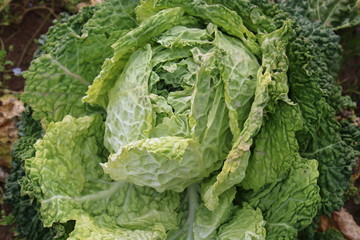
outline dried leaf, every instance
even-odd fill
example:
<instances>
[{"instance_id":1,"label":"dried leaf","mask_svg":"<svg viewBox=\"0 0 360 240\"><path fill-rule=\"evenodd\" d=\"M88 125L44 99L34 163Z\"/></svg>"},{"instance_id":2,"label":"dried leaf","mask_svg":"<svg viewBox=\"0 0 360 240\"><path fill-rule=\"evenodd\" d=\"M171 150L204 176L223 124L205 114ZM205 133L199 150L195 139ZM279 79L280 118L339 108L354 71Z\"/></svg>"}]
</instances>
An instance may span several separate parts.
<instances>
[{"instance_id":1,"label":"dried leaf","mask_svg":"<svg viewBox=\"0 0 360 240\"><path fill-rule=\"evenodd\" d=\"M91 6L98 4L104 1L105 0L91 0Z\"/></svg>"},{"instance_id":2,"label":"dried leaf","mask_svg":"<svg viewBox=\"0 0 360 240\"><path fill-rule=\"evenodd\" d=\"M336 228L337 228L336 224L333 219L330 218L325 215L322 215L320 218L318 231L321 232L323 232L331 228L331 227Z\"/></svg>"},{"instance_id":3,"label":"dried leaf","mask_svg":"<svg viewBox=\"0 0 360 240\"><path fill-rule=\"evenodd\" d=\"M81 9L88 6L93 6L98 4L104 1L105 0L90 0L90 4L88 3L82 2L77 5L77 8L80 9Z\"/></svg>"},{"instance_id":4,"label":"dried leaf","mask_svg":"<svg viewBox=\"0 0 360 240\"><path fill-rule=\"evenodd\" d=\"M353 240L360 240L360 228L354 220L352 215L349 213L343 208L342 208L338 211L336 211L332 213L332 217L330 218L325 215L321 216L319 223L319 227L318 227L317 231L323 232L331 228L333 228L337 229L343 234L346 239Z\"/></svg>"},{"instance_id":5,"label":"dried leaf","mask_svg":"<svg viewBox=\"0 0 360 240\"><path fill-rule=\"evenodd\" d=\"M5 183L7 178L8 178L9 175L4 169L0 168L0 182Z\"/></svg>"},{"instance_id":6,"label":"dried leaf","mask_svg":"<svg viewBox=\"0 0 360 240\"><path fill-rule=\"evenodd\" d=\"M11 161L11 157L10 153L12 145L18 137L18 133L16 123L17 118L21 116L21 114L24 110L24 106L22 102L15 97L11 95L5 95L0 98L0 166L9 168Z\"/></svg>"},{"instance_id":7,"label":"dried leaf","mask_svg":"<svg viewBox=\"0 0 360 240\"><path fill-rule=\"evenodd\" d=\"M352 240L360 240L360 228L356 223L354 220L352 215L347 212L344 208L342 208L338 211L332 213L332 217L337 224L339 229L347 239Z\"/></svg>"}]
</instances>

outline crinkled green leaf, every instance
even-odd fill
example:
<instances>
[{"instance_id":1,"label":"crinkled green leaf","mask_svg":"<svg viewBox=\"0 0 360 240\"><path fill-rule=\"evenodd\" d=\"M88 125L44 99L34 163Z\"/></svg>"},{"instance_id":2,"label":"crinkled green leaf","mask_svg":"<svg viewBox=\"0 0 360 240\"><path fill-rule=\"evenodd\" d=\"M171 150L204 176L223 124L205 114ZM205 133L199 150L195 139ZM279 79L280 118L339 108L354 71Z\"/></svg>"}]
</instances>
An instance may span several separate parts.
<instances>
[{"instance_id":1,"label":"crinkled green leaf","mask_svg":"<svg viewBox=\"0 0 360 240\"><path fill-rule=\"evenodd\" d=\"M167 31L159 37L160 38L156 41L167 48L172 48L188 46L193 46L205 44L209 44L209 38L210 40L209 33L204 29L193 28L189 28L182 26L175 26Z\"/></svg>"},{"instance_id":2,"label":"crinkled green leaf","mask_svg":"<svg viewBox=\"0 0 360 240\"><path fill-rule=\"evenodd\" d=\"M318 23L313 23L306 19L300 16L296 17L293 17L302 28L297 30L301 32L301 36L306 38L306 43L310 50L306 56L308 60L306 67L306 71L308 75L312 75L312 72L321 72L321 74L316 74L317 83L321 89L323 97L325 97L328 104L337 111L341 111L355 106L354 104L348 96L342 96L342 89L340 85L337 85L337 81L342 59L342 50L340 44L340 37L333 32L330 28L322 26Z\"/></svg>"},{"instance_id":3,"label":"crinkled green leaf","mask_svg":"<svg viewBox=\"0 0 360 240\"><path fill-rule=\"evenodd\" d=\"M221 77L224 83L225 93L225 100L229 111L230 127L235 139L238 137L245 121L249 113L251 105L251 100L253 99L255 91L256 79L257 72L260 67L254 55L246 49L246 48L241 42L229 37L224 36L221 32L214 28L215 34L214 45L227 53L222 58L220 63Z\"/></svg>"},{"instance_id":4,"label":"crinkled green leaf","mask_svg":"<svg viewBox=\"0 0 360 240\"><path fill-rule=\"evenodd\" d=\"M30 110L26 107L26 111L22 114L22 118L19 127L19 134L21 137L14 145L12 151L12 166L11 173L6 182L4 200L5 204L11 206L11 212L16 220L16 231L19 237L31 239L39 239L48 240L53 239L55 235L60 236L61 234L54 228L44 228L41 219L40 219L37 211L38 205L37 201L34 201L26 195L25 196L21 195L21 189L19 181L25 176L24 161L28 158L34 157L35 153L34 144L41 135L43 131L39 122L32 119ZM65 233L63 237L67 235Z\"/></svg>"},{"instance_id":5,"label":"crinkled green leaf","mask_svg":"<svg viewBox=\"0 0 360 240\"><path fill-rule=\"evenodd\" d=\"M27 80L27 84L22 99L31 105L34 110L34 114L33 115L35 119L40 119L44 118L49 121L60 121L67 114L71 114L75 116L80 116L88 113L86 106L81 103L81 98L86 90L89 82L82 77L72 72L64 66L49 54L45 54L33 61L28 71L24 75ZM45 97L47 101L43 101Z\"/></svg>"},{"instance_id":6,"label":"crinkled green leaf","mask_svg":"<svg viewBox=\"0 0 360 240\"><path fill-rule=\"evenodd\" d=\"M316 44L300 37L291 43L289 57L289 79L291 91L291 99L298 104L302 113L304 125L304 129L297 134L301 155L308 158L313 158L319 160L319 169L320 175L318 183L320 187L320 192L322 200L322 204L321 213L325 213L329 214L333 211L338 209L342 206L344 193L349 185L349 180L351 173L351 167L354 156L352 149L343 142L339 133L340 129L335 117L335 111L331 108L322 95L322 90L319 86L323 75L329 73L323 71L316 57ZM297 34L301 34L304 30L297 28Z\"/></svg>"},{"instance_id":7,"label":"crinkled green leaf","mask_svg":"<svg viewBox=\"0 0 360 240\"><path fill-rule=\"evenodd\" d=\"M244 26L242 18L234 11L232 11L224 6L219 4L207 4L207 1L196 1L162 0L158 1L150 0L148 1L143 1L153 6L150 8L154 11L170 7L175 7L179 6L183 7L186 12L190 15L198 17L205 20L208 20L220 27L224 29L227 33L236 37L242 40L245 45L250 49L252 53L256 55L260 55L260 48L256 40L255 35Z\"/></svg>"},{"instance_id":8,"label":"crinkled green leaf","mask_svg":"<svg viewBox=\"0 0 360 240\"><path fill-rule=\"evenodd\" d=\"M320 240L345 240L345 239L342 233L338 230L334 228L329 228L329 229L323 232L316 232L315 235L315 239ZM309 238L308 236L307 238Z\"/></svg>"},{"instance_id":9,"label":"crinkled green leaf","mask_svg":"<svg viewBox=\"0 0 360 240\"><path fill-rule=\"evenodd\" d=\"M285 103L281 103L274 113L270 115L268 120L264 122L263 126L255 139L253 152L249 160L249 164L246 170L246 176L241 184L246 189L251 189L258 190L268 183L275 183L285 178L298 154L299 149L295 135L297 131L302 129L302 121L299 108Z\"/></svg>"},{"instance_id":10,"label":"crinkled green leaf","mask_svg":"<svg viewBox=\"0 0 360 240\"><path fill-rule=\"evenodd\" d=\"M46 227L58 222L64 223L70 220L79 220L79 230L76 223L72 235L73 239L82 239L82 235L92 239L97 236L107 237L112 228L114 235L107 239L120 239L123 235L132 238L132 234L140 239L142 235L149 237L147 239L164 239L164 230L176 228L176 214L175 210L179 204L179 199L177 193L169 192L161 194L150 188L143 188L124 182L113 182L104 174L100 165L106 152L102 146L103 132L104 128L101 116L95 115L76 119L69 116L65 117L63 121L50 124L44 137L35 144L36 153L35 157L26 160L27 177L23 183L23 191L35 196L41 205L40 213ZM83 219L89 219L98 231L92 232L91 226L84 226ZM89 230L92 234L88 235Z\"/></svg>"},{"instance_id":11,"label":"crinkled green leaf","mask_svg":"<svg viewBox=\"0 0 360 240\"><path fill-rule=\"evenodd\" d=\"M238 15L242 18L244 25L254 33L260 32L264 32L269 33L277 29L280 25L277 26L277 23L273 20L276 20L276 15L281 15L282 13L277 7L277 6L267 1L256 1L254 6L251 1L238 1L216 0L209 0L205 2L213 4L220 4L228 8L233 11L236 11Z\"/></svg>"},{"instance_id":12,"label":"crinkled green leaf","mask_svg":"<svg viewBox=\"0 0 360 240\"><path fill-rule=\"evenodd\" d=\"M205 240L216 239L221 236L217 232L220 226L225 226L221 225L228 221L230 217L235 209L233 202L235 195L236 191L235 186L226 191L220 198L219 202L219 206L213 211L211 211L202 203L199 207L196 213L195 219L195 223L193 226L194 235L194 239L201 240Z\"/></svg>"},{"instance_id":13,"label":"crinkled green leaf","mask_svg":"<svg viewBox=\"0 0 360 240\"><path fill-rule=\"evenodd\" d=\"M319 175L317 168L317 161L304 159L303 160L299 155L294 162L287 178L281 182L266 186L266 187L256 192L256 191L245 194L245 198L253 208L260 208L263 213L264 219L266 222L267 239L296 239L298 231L303 229L310 224L313 218L316 214L318 210L320 202L319 188L317 184L317 178Z\"/></svg>"},{"instance_id":14,"label":"crinkled green leaf","mask_svg":"<svg viewBox=\"0 0 360 240\"><path fill-rule=\"evenodd\" d=\"M153 124L151 100L149 96L148 79L150 77L151 69L150 62L152 54L149 44L145 49L141 49L139 50L131 56L126 67L109 94L110 101L107 107L107 114L105 134L105 145L110 152L117 152L121 146L125 145L133 141L139 140L148 137Z\"/></svg>"},{"instance_id":15,"label":"crinkled green leaf","mask_svg":"<svg viewBox=\"0 0 360 240\"><path fill-rule=\"evenodd\" d=\"M171 118L166 117L162 119L162 123L158 124L156 127L152 128L150 135L151 138L156 138L170 136L175 136L179 137L186 138L190 137L190 129L188 120L188 116L184 114L180 114L178 115L174 115L170 117Z\"/></svg>"},{"instance_id":16,"label":"crinkled green leaf","mask_svg":"<svg viewBox=\"0 0 360 240\"><path fill-rule=\"evenodd\" d=\"M90 217L85 214L79 217L76 224L76 227L67 240L90 240L94 239L111 240L162 240L166 239L166 233L164 227L161 225L155 225L154 227L144 230L136 230L122 229L111 226L106 225L101 227Z\"/></svg>"},{"instance_id":17,"label":"crinkled green leaf","mask_svg":"<svg viewBox=\"0 0 360 240\"><path fill-rule=\"evenodd\" d=\"M229 222L221 226L219 230L217 239L222 240L235 240L239 239L250 240L263 240L267 239L266 236L266 231L264 226L266 223L263 219L262 213L261 213L260 209L254 209L245 202L242 207L236 209L234 215Z\"/></svg>"},{"instance_id":18,"label":"crinkled green leaf","mask_svg":"<svg viewBox=\"0 0 360 240\"><path fill-rule=\"evenodd\" d=\"M359 4L357 0L324 0L320 1L308 0L279 0L280 5L285 8L290 10L292 14L306 17L312 21L320 21L322 25L331 27L336 30L353 26L360 24L360 13Z\"/></svg>"},{"instance_id":19,"label":"crinkled green leaf","mask_svg":"<svg viewBox=\"0 0 360 240\"><path fill-rule=\"evenodd\" d=\"M341 136L343 140L347 145L352 147L357 153L358 154L360 154L360 126L358 122L357 123L357 118L352 118L355 116L350 116L349 118L343 119L340 121L341 127Z\"/></svg>"},{"instance_id":20,"label":"crinkled green leaf","mask_svg":"<svg viewBox=\"0 0 360 240\"><path fill-rule=\"evenodd\" d=\"M173 8L164 10L152 16L136 28L130 31L115 42L112 46L114 53L113 57L105 60L100 73L89 88L86 97L84 97L83 101L91 104L96 104L106 108L108 101L108 92L113 86L118 75L120 75L126 64L130 56L134 51L134 50L147 44L152 38L157 36L168 29L176 25L180 20L181 22L184 13L181 8Z\"/></svg>"},{"instance_id":21,"label":"crinkled green leaf","mask_svg":"<svg viewBox=\"0 0 360 240\"><path fill-rule=\"evenodd\" d=\"M231 150L227 156L221 171L217 176L216 181L207 191L203 199L207 207L212 210L217 207L219 195L231 187L239 183L244 179L246 170L251 153L250 148L253 143L253 139L259 131L263 123L263 119L265 108L270 100L275 101L278 99L282 99L286 101L288 88L286 83L287 79L286 73L287 67L287 58L285 52L288 37L292 34L288 22L284 27L270 34L265 34L262 38L263 63L258 73L256 85L255 96L249 115L239 136L236 140Z\"/></svg>"},{"instance_id":22,"label":"crinkled green leaf","mask_svg":"<svg viewBox=\"0 0 360 240\"><path fill-rule=\"evenodd\" d=\"M34 110L34 118L39 120L44 118L48 121L60 121L65 115L70 114L75 117L87 115L91 110L85 105L81 101L88 87L99 73L102 65L105 59L111 56L112 52L111 46L124 31L134 27L135 23L134 9L138 1L127 1L123 5L121 0L107 2L93 10L84 10L76 17L71 18L68 22L60 21L54 28L49 31L47 43L42 47L43 55L33 61L28 71L23 74L27 81L22 99L29 104Z\"/></svg>"},{"instance_id":23,"label":"crinkled green leaf","mask_svg":"<svg viewBox=\"0 0 360 240\"><path fill-rule=\"evenodd\" d=\"M167 240L185 240L189 239L200 240L213 240L217 239L217 229L228 220L232 214L232 213L235 208L232 202L235 197L236 188L232 188L225 192L220 198L219 207L213 211L208 210L201 201L201 192L203 192L200 188L199 184L194 184L187 188L182 195L180 209L178 219L178 228L168 232Z\"/></svg>"},{"instance_id":24,"label":"crinkled green leaf","mask_svg":"<svg viewBox=\"0 0 360 240\"><path fill-rule=\"evenodd\" d=\"M179 192L183 191L186 187L202 178L208 173L203 171L207 169L202 154L197 142L190 138L170 137L162 137L158 138L144 139L132 142L126 145L122 146L116 154L110 155L108 163L103 164L104 172L110 175L111 178L118 181L123 180L134 183L141 186L149 186L160 192L167 190L173 190Z\"/></svg>"}]
</instances>

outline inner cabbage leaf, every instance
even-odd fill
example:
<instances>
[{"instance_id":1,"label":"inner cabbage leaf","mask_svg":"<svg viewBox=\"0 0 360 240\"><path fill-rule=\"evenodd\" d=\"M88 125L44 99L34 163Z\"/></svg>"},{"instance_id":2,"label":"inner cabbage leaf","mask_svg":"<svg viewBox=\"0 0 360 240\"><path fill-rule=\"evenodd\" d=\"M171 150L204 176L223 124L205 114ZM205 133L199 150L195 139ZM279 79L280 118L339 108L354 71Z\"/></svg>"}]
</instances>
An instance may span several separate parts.
<instances>
[{"instance_id":1,"label":"inner cabbage leaf","mask_svg":"<svg viewBox=\"0 0 360 240\"><path fill-rule=\"evenodd\" d=\"M142 186L149 186L159 191L172 190L181 192L190 185L202 179L220 167L226 153L230 148L231 138L235 139L240 133L249 112L255 92L257 73L260 67L256 58L242 42L234 38L222 34L215 25L210 24L204 29L176 26L166 31L157 38L155 46L147 45L133 53L109 94L109 103L107 107L107 117L105 127L105 145L111 153L108 163L103 164L104 171L114 180L124 180Z\"/></svg>"}]
</instances>

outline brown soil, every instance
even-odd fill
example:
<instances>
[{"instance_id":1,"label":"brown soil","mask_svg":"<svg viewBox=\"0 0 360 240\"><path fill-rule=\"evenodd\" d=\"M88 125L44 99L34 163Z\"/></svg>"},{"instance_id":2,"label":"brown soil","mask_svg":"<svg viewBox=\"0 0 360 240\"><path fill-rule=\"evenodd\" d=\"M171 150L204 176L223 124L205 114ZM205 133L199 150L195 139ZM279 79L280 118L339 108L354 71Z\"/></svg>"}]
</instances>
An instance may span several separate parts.
<instances>
[{"instance_id":1,"label":"brown soil","mask_svg":"<svg viewBox=\"0 0 360 240\"><path fill-rule=\"evenodd\" d=\"M28 68L34 54L38 47L36 41L41 35L46 33L48 29L52 24L53 19L55 19L62 10L62 1L48 1L15 0L11 2L10 9L11 9L9 14L15 14L13 21L16 23L6 26L0 26L0 37L7 53L7 59L12 61L13 65L7 67L7 73L12 78L6 80L4 76L5 73L0 73L0 81L2 81L4 88L14 91L22 91L24 87L24 80L21 76L16 76L12 73L11 69L18 67L23 71Z\"/></svg>"},{"instance_id":2,"label":"brown soil","mask_svg":"<svg viewBox=\"0 0 360 240\"><path fill-rule=\"evenodd\" d=\"M356 111L356 115L360 116L360 62L360 26L359 26L348 29L344 29L337 32L341 37L341 44L343 47L343 61L339 78L339 82L343 87L343 94L351 96L352 100L358 104Z\"/></svg>"},{"instance_id":3,"label":"brown soil","mask_svg":"<svg viewBox=\"0 0 360 240\"><path fill-rule=\"evenodd\" d=\"M5 225L7 226L0 225L0 239L5 240L10 240L14 239L14 234L13 230L14 224L10 225ZM9 207L5 205L1 205L0 211L4 211L6 216L7 215L8 215L10 211L11 211ZM0 187L3 188L4 186L4 184L0 184ZM2 218L1 214L0 213L0 218Z\"/></svg>"}]
</instances>

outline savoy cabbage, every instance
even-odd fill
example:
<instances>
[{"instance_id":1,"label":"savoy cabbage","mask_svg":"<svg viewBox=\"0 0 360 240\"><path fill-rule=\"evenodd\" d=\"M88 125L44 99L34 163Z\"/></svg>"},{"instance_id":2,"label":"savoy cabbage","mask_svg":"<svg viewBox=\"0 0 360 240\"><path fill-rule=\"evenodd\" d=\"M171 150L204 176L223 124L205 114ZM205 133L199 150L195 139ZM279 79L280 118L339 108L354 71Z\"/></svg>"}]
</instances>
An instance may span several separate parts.
<instances>
[{"instance_id":1,"label":"savoy cabbage","mask_svg":"<svg viewBox=\"0 0 360 240\"><path fill-rule=\"evenodd\" d=\"M56 235L73 239L235 239L296 239L299 232L316 223L317 216L330 213L342 205L349 180L354 151L341 137L340 126L335 119L335 103L341 102L343 107L353 106L349 100L339 94L340 89L333 86L337 75L339 60L330 61L341 54L337 37L329 27L340 28L357 23L358 15L351 9L350 21L329 14L313 19L314 11L302 12L295 1L280 1L280 6L293 14L280 9L279 5L265 1L185 0L109 0L94 7L84 9L77 15L60 20L49 31L39 54L24 75L27 80L23 100L33 108L33 119L41 121L43 129L19 143L19 152L26 150L19 158L24 162L26 175L21 180L21 192L35 199L43 226L64 230L57 225L75 222L72 231Z\"/></svg>"}]
</instances>

